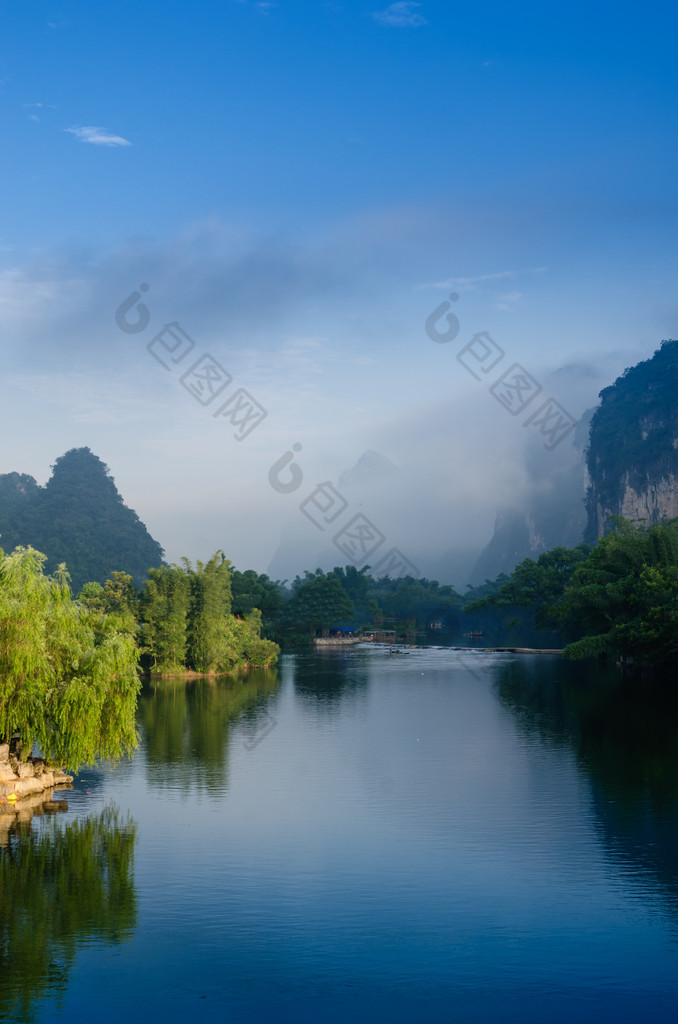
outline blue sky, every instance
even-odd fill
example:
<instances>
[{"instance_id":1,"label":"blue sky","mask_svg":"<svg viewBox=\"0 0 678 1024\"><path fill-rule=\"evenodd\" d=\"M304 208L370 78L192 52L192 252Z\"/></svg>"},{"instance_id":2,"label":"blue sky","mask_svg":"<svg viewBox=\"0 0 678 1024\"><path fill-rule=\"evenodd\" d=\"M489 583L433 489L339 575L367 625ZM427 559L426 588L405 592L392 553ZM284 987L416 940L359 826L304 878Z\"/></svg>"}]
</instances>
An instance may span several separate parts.
<instances>
[{"instance_id":1,"label":"blue sky","mask_svg":"<svg viewBox=\"0 0 678 1024\"><path fill-rule=\"evenodd\" d=\"M43 483L55 458L69 447L88 445L108 463L127 502L136 509L171 557L206 557L219 546L239 565L266 570L284 532L306 530L309 568L320 541L297 507L306 490L284 499L267 484L267 468L294 443L302 444L304 486L334 481L368 449L382 453L398 467L397 481L355 497L401 550L428 567L443 548L480 547L489 538L497 505L520 501L525 492L524 430L459 363L455 354L476 332L487 331L511 360L521 363L576 418L619 373L677 334L675 12L669 4L543 5L319 2L223 3L3 4L0 10L0 105L4 125L0 185L4 199L0 233L0 303L5 353L3 472L27 471ZM164 324L176 322L268 411L260 426L239 443L220 424L145 347ZM453 292L461 325L458 341L437 346L424 333L426 317ZM147 333L126 334L115 327L114 311L143 281L150 320Z\"/></svg>"}]
</instances>

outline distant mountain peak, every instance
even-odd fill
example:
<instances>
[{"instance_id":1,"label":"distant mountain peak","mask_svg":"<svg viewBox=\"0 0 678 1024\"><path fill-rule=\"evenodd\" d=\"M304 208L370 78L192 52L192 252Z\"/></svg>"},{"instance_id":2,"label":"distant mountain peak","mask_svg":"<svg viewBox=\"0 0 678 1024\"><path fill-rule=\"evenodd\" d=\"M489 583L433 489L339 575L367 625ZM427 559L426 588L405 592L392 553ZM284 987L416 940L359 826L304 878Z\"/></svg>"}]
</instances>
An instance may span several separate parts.
<instances>
[{"instance_id":1,"label":"distant mountain peak","mask_svg":"<svg viewBox=\"0 0 678 1024\"><path fill-rule=\"evenodd\" d=\"M50 480L41 488L32 477L16 473L0 475L0 541L5 552L19 546L32 546L48 556L47 570L53 572L59 563L65 561L74 592L78 593L84 583L90 581L104 582L114 570L126 571L139 583L146 578L148 569L163 564L163 549L151 536L135 512L125 505L106 464L87 447L72 449L55 460Z\"/></svg>"},{"instance_id":2,"label":"distant mountain peak","mask_svg":"<svg viewBox=\"0 0 678 1024\"><path fill-rule=\"evenodd\" d=\"M345 470L339 477L338 484L339 488L355 486L371 480L382 480L393 475L398 472L398 467L385 456L373 450L366 450L351 469Z\"/></svg>"}]
</instances>

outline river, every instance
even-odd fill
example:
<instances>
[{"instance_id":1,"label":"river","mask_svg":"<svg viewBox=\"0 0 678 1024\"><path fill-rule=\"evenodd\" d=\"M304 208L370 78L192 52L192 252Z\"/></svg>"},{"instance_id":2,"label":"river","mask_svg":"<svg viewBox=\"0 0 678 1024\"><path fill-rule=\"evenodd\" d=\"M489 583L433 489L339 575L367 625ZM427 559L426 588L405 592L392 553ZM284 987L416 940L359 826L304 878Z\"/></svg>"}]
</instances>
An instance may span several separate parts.
<instances>
[{"instance_id":1,"label":"river","mask_svg":"<svg viewBox=\"0 0 678 1024\"><path fill-rule=\"evenodd\" d=\"M671 680L643 684L559 658L421 648L390 655L387 647L283 655L278 668L233 680L147 683L139 705L140 748L131 762L81 772L60 810L11 826L0 848L0 1021L125 1022L190 1019L251 1024L447 1022L673 1022L678 1015L678 698Z\"/></svg>"}]
</instances>

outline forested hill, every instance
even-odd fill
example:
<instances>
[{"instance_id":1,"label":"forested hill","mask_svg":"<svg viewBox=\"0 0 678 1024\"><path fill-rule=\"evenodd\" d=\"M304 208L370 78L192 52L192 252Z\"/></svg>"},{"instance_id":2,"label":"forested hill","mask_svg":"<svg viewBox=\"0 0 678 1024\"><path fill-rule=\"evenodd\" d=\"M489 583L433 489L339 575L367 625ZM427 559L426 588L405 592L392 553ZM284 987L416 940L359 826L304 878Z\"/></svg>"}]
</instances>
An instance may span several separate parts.
<instances>
[{"instance_id":1,"label":"forested hill","mask_svg":"<svg viewBox=\"0 0 678 1024\"><path fill-rule=\"evenodd\" d=\"M126 571L139 583L147 577L148 569L163 564L163 549L151 536L135 512L124 504L106 465L86 447L69 451L56 460L51 478L44 487L39 486L33 477L16 472L0 475L0 546L7 553L19 545L32 546L48 556L47 570L52 572L64 561L71 576L71 587L76 594L87 581L104 582L114 570Z\"/></svg>"},{"instance_id":2,"label":"forested hill","mask_svg":"<svg viewBox=\"0 0 678 1024\"><path fill-rule=\"evenodd\" d=\"M648 526L665 518L678 518L678 340L664 341L652 358L626 370L612 385L601 392L601 403L592 418L587 462L590 484L587 500L589 521L586 539L591 543L603 534L609 514L616 514Z\"/></svg>"}]
</instances>

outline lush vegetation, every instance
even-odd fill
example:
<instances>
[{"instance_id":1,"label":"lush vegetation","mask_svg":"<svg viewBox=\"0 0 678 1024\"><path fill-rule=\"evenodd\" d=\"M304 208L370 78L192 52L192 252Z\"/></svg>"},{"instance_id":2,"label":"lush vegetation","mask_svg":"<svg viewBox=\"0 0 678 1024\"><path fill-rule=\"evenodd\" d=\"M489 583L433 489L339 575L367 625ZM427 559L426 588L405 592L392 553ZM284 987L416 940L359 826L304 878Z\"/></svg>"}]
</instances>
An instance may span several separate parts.
<instances>
[{"instance_id":1,"label":"lush vegetation","mask_svg":"<svg viewBox=\"0 0 678 1024\"><path fill-rule=\"evenodd\" d=\"M592 418L587 463L591 485L588 496L589 524L586 539L595 541L597 534L596 504L612 513L619 513L626 478L637 491L646 489L649 482L678 473L678 451L673 444L678 432L678 405L675 400L678 387L678 340L663 341L652 358L627 369L613 384L600 393L601 403Z\"/></svg>"},{"instance_id":2,"label":"lush vegetation","mask_svg":"<svg viewBox=\"0 0 678 1024\"><path fill-rule=\"evenodd\" d=\"M383 577L371 581L367 591L368 602L374 625L391 624L401 632L403 628L413 636L426 630L436 621L444 621L452 625L463 603L461 598L451 586L441 586L438 581L408 577L398 578Z\"/></svg>"},{"instance_id":3,"label":"lush vegetation","mask_svg":"<svg viewBox=\"0 0 678 1024\"><path fill-rule=\"evenodd\" d=\"M45 556L30 548L19 548L8 556L0 551L0 739L7 741L13 734L20 733L22 751L28 752L36 741L44 757L57 764L73 767L102 758L115 758L133 751L136 744L135 714L139 682L137 670L138 654L135 638L136 622L126 609L108 612L73 600L64 566L51 576L44 573Z\"/></svg>"},{"instance_id":4,"label":"lush vegetation","mask_svg":"<svg viewBox=\"0 0 678 1024\"><path fill-rule=\"evenodd\" d=\"M254 667L268 666L276 661L279 649L275 643L261 637L261 612L253 607L243 619L232 614L232 600L230 564L219 550L206 564L198 561L195 567L185 558L181 566L174 565L151 569L140 599L141 635L142 650L149 658L152 671L164 674L171 674L188 670L203 673L225 672L244 664Z\"/></svg>"},{"instance_id":5,"label":"lush vegetation","mask_svg":"<svg viewBox=\"0 0 678 1024\"><path fill-rule=\"evenodd\" d=\"M651 527L638 527L619 517L613 517L614 529L591 548L585 545L572 549L557 548L540 556L536 562L527 558L497 591L476 602L471 607L529 607L534 611L535 624L543 628L556 628L569 642L564 651L571 658L602 656L643 665L662 665L678 660L678 520L657 524Z\"/></svg>"},{"instance_id":6,"label":"lush vegetation","mask_svg":"<svg viewBox=\"0 0 678 1024\"><path fill-rule=\"evenodd\" d=\"M312 637L343 629L391 629L400 636L412 639L429 629L434 620L449 619L450 613L462 608L462 600L451 586L442 586L436 581L407 577L392 579L388 577L372 578L368 565L359 570L353 566L337 567L326 573L318 569L295 578L290 588L280 586L282 602L276 615L263 621L265 628L283 644L309 643Z\"/></svg>"},{"instance_id":7,"label":"lush vegetation","mask_svg":"<svg viewBox=\"0 0 678 1024\"><path fill-rule=\"evenodd\" d=\"M41 488L31 476L15 473L0 476L0 538L5 551L20 546L30 546L47 554L47 572L55 572L59 563L67 564L73 589L77 593L87 581L97 581L102 584L114 570L125 570L139 585L146 577L149 566L160 566L163 560L163 550L151 536L134 511L125 505L105 464L86 447L71 450L56 460L51 479Z\"/></svg>"},{"instance_id":8,"label":"lush vegetation","mask_svg":"<svg viewBox=\"0 0 678 1024\"><path fill-rule=\"evenodd\" d=\"M153 567L140 594L129 574L116 570L103 586L94 580L84 585L77 600L73 599L65 565L49 576L44 570L46 557L32 548L18 548L9 556L0 551L0 742L17 735L22 756L27 756L35 742L47 760L73 769L101 758L113 759L133 752L137 741L135 724L140 658L154 671L162 673L217 673L244 666L267 666L275 662L280 648L272 641L261 638L261 612L254 608L243 619L232 615L230 564L219 551L206 564Z\"/></svg>"},{"instance_id":9,"label":"lush vegetation","mask_svg":"<svg viewBox=\"0 0 678 1024\"><path fill-rule=\"evenodd\" d=\"M259 575L253 570L240 571L231 567L231 610L233 614L241 618L250 614L256 609L261 612L264 623L271 622L278 617L283 600L283 593L279 584L270 580L268 576L264 574Z\"/></svg>"},{"instance_id":10,"label":"lush vegetation","mask_svg":"<svg viewBox=\"0 0 678 1024\"><path fill-rule=\"evenodd\" d=\"M583 634L565 650L570 657L578 658L602 654L641 664L664 664L678 659L678 520L641 529L617 517L615 530L603 538L582 564L577 567L557 607L557 613L570 636L574 633Z\"/></svg>"}]
</instances>

